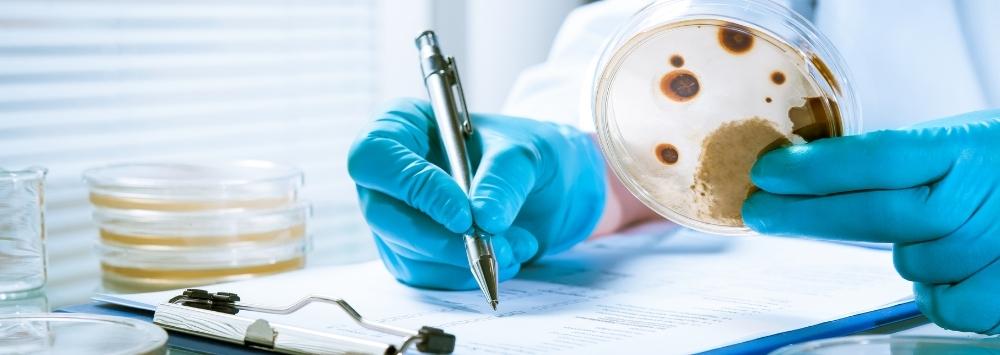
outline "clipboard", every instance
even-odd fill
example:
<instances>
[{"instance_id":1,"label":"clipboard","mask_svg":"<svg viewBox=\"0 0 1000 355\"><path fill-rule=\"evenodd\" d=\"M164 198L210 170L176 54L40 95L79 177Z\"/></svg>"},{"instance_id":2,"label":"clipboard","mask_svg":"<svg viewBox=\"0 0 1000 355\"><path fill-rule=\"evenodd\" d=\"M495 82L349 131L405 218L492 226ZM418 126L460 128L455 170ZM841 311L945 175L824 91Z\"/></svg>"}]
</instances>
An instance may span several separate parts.
<instances>
[{"instance_id":1,"label":"clipboard","mask_svg":"<svg viewBox=\"0 0 1000 355\"><path fill-rule=\"evenodd\" d=\"M869 330L885 325L918 317L920 312L915 302L911 300L883 308L790 331L771 335L701 353L709 355L748 354L766 354L772 351L785 346L814 340L851 335L857 333Z\"/></svg>"},{"instance_id":2,"label":"clipboard","mask_svg":"<svg viewBox=\"0 0 1000 355\"><path fill-rule=\"evenodd\" d=\"M913 318L919 316L919 312L914 302L910 301L885 308L812 326L748 341L708 351L702 354L764 354L786 345L824 338L849 335L868 330L884 325ZM271 353L237 345L231 342L223 342L209 338L193 336L187 333L170 332L168 346L194 351L212 353L222 353L242 355L254 355ZM61 308L61 312L107 314L152 321L152 315L147 311L99 302Z\"/></svg>"},{"instance_id":3,"label":"clipboard","mask_svg":"<svg viewBox=\"0 0 1000 355\"><path fill-rule=\"evenodd\" d=\"M181 294L157 306L152 319L154 323L168 330L268 351L290 354L402 354L412 348L424 353L451 354L455 347L455 336L437 328L424 326L417 330L403 328L364 319L350 304L342 299L320 296L307 296L291 305L278 307L243 303L237 294L222 292L213 293L198 289L188 289ZM273 314L291 314L312 303L323 303L337 306L359 326L366 329L401 337L399 343L388 343L357 337L318 331L284 324L271 323L266 320L241 317L237 315L240 310Z\"/></svg>"},{"instance_id":4,"label":"clipboard","mask_svg":"<svg viewBox=\"0 0 1000 355\"><path fill-rule=\"evenodd\" d=\"M457 344L456 351L476 351L480 344L495 344L486 335L490 330L479 327L463 327L467 319L478 319L476 310L467 315L445 318L438 318L432 315L451 310L465 311L464 304L479 301L472 292L466 295L447 293L431 293L432 298L423 298L424 291L411 289L392 280L382 265L376 261L366 264L327 270L309 270L243 283L213 286L212 291L236 291L249 300L275 304L291 304L300 296L311 293L341 295L349 300L361 310L372 309L371 317L377 313L388 323L395 323L394 319L409 319L405 324L415 329L422 325L434 325L458 335L462 342ZM691 351L742 352L736 349L744 349L752 353L759 353L785 345L823 337L844 335L887 322L916 315L916 309L910 303L909 310L889 308L911 300L909 284L901 281L884 285L880 282L873 284L868 288L882 290L871 295L876 299L857 298L858 301L825 298L823 302L801 303L801 307L818 307L826 310L802 321L779 327L763 324L768 330L759 330L750 325L733 329L741 334L739 338L727 335L724 339L714 338L712 333L706 332L699 336L705 339L688 338L692 341ZM566 254L548 259L545 267L554 272L543 275L533 275L538 279L545 277L561 277L564 273L553 267L563 265L572 267L577 257L585 257L596 262L615 261L622 252L648 247L652 242L642 239L619 238L605 243L615 243L606 248L603 243L581 246L581 255ZM787 241L782 239L747 242L726 240L725 245L743 250L735 256L744 263L755 262L759 251L768 252L776 248L789 248L793 250L824 251L827 244L801 241ZM333 319L329 321L310 315L285 319L262 315L269 320L309 327L313 329L330 329L343 334L358 334L351 330L356 327L340 315L340 310L321 305L317 307L309 307L306 312L313 310ZM127 307L139 307L151 312L160 304L184 290L130 296L98 295L95 300L121 304ZM831 253L857 254L867 265L884 262L888 254L862 249L830 244ZM717 245L709 236L691 233L676 235L669 246L683 249L688 246ZM584 298L565 296L552 296L550 300L529 301L518 309L530 310L537 305L545 305L562 300L576 300ZM402 292L410 297L398 297L400 303L383 305L382 297L366 297L393 293ZM559 283L555 281L554 285L523 284L525 290L559 290ZM496 320L497 324L520 324L530 320L520 317L503 317ZM881 265L875 276L895 277L889 264ZM694 268L706 263L714 264L712 255L699 255L697 263L692 263ZM497 339L496 344L522 345L522 338ZM405 314L411 314L415 310L427 310L426 318L398 317ZM310 285L311 281L321 274L332 282ZM346 289L337 285L360 284L364 282L370 287ZM540 316L556 321L561 316L541 312ZM336 328L326 328L323 324L328 324L334 319L341 320ZM645 233L648 239L661 239L661 234ZM781 316L794 317L798 315L783 311L774 313ZM558 329L557 324L552 326L537 324L540 329ZM525 328L513 328L505 331L524 332ZM610 349L611 343L605 342L597 345ZM633 347L639 352L650 347ZM523 345L528 345L529 338L523 338ZM538 339L547 340L555 337L543 336ZM651 344L656 339L642 338ZM394 341L381 336L372 338ZM273 285L287 285L277 290ZM580 345L579 350L583 350L589 345ZM355 304L352 298L357 298L361 303ZM579 311L589 314L590 308ZM802 308L803 312L810 314L808 308ZM724 277L722 270L715 276ZM858 306L846 306L852 301ZM817 261L818 266L829 264ZM458 301L459 305L452 305L452 301ZM593 304L608 303L604 300ZM521 281L535 281L530 278ZM723 253L719 257L729 257Z\"/></svg>"}]
</instances>

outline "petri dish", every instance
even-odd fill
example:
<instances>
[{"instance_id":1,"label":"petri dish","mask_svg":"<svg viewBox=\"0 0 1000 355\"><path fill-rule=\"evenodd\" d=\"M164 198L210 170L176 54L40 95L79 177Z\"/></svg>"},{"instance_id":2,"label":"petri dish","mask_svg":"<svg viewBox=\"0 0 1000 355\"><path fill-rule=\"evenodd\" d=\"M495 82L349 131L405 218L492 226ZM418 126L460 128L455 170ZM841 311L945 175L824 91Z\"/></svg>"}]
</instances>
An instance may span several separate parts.
<instances>
[{"instance_id":1,"label":"petri dish","mask_svg":"<svg viewBox=\"0 0 1000 355\"><path fill-rule=\"evenodd\" d=\"M283 207L257 210L252 209L185 212L169 212L142 210L128 210L96 208L93 217L98 226L101 244L128 246L139 249L174 250L196 247L229 247L250 246L299 241L306 237L306 224L311 211L308 203L301 202Z\"/></svg>"},{"instance_id":2,"label":"petri dish","mask_svg":"<svg viewBox=\"0 0 1000 355\"><path fill-rule=\"evenodd\" d=\"M162 329L150 323L122 317L82 314L66 314L39 313L33 314L0 315L0 354L71 354L76 355L99 354L103 355L120 354L166 354L167 333Z\"/></svg>"},{"instance_id":3,"label":"petri dish","mask_svg":"<svg viewBox=\"0 0 1000 355\"><path fill-rule=\"evenodd\" d=\"M305 266L307 253L310 244L308 236L301 240L284 243L262 244L178 249L174 248L138 248L131 246L108 244L98 244L97 248L102 274L102 280L106 289L118 292L141 292L170 289L241 280L300 269Z\"/></svg>"},{"instance_id":4,"label":"petri dish","mask_svg":"<svg viewBox=\"0 0 1000 355\"><path fill-rule=\"evenodd\" d=\"M293 167L265 161L244 160L212 163L127 163L104 166L85 171L83 176L90 189L90 199L94 207L93 218L99 229L98 253L105 289L118 292L151 291L226 282L299 269L304 266L310 243L307 226L311 211L309 203L297 200L303 181L303 171Z\"/></svg>"},{"instance_id":5,"label":"petri dish","mask_svg":"<svg viewBox=\"0 0 1000 355\"><path fill-rule=\"evenodd\" d=\"M90 190L90 201L95 207L114 209L132 209L166 211L190 211L255 208L272 208L293 203L303 183L303 172L295 167L265 161L244 160L239 161L212 163L127 163L110 165L86 170L82 175Z\"/></svg>"},{"instance_id":6,"label":"petri dish","mask_svg":"<svg viewBox=\"0 0 1000 355\"><path fill-rule=\"evenodd\" d=\"M720 1L716 0L675 0L652 3L634 15L607 44L597 64L591 103L600 146L615 174L640 201L659 214L683 226L714 234L731 235L753 234L743 223L740 211L743 201L754 189L749 180L749 170L758 157L769 149L861 132L860 106L844 61L827 39L794 11L767 0Z\"/></svg>"},{"instance_id":7,"label":"petri dish","mask_svg":"<svg viewBox=\"0 0 1000 355\"><path fill-rule=\"evenodd\" d=\"M1000 354L1000 343L994 338L987 338L981 339L939 336L910 336L879 335L875 336L851 336L819 340L787 346L770 353L772 355L838 355L842 354L863 355L871 355L950 354L972 355L981 354Z\"/></svg>"}]
</instances>

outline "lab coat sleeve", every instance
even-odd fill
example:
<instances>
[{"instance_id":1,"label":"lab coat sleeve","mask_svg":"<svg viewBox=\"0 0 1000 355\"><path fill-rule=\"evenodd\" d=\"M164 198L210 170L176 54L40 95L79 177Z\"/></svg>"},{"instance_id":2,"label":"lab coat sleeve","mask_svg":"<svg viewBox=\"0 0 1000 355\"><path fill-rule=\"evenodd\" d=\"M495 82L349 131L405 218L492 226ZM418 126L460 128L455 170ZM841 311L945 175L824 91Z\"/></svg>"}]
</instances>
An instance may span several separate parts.
<instances>
[{"instance_id":1,"label":"lab coat sleeve","mask_svg":"<svg viewBox=\"0 0 1000 355\"><path fill-rule=\"evenodd\" d=\"M569 14L558 32L546 61L525 70L515 82L502 109L504 114L574 125L586 131L594 131L590 111L590 92L596 61L605 43L622 23L648 2L643 1L609 0L582 6Z\"/></svg>"}]
</instances>

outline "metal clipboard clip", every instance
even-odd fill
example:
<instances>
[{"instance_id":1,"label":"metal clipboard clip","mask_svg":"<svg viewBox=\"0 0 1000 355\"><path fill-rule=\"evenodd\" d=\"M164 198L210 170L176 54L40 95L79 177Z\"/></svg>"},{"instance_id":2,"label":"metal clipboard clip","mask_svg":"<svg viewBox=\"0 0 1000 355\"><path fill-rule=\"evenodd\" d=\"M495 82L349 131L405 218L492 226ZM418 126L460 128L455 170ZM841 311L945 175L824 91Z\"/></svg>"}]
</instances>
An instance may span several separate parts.
<instances>
[{"instance_id":1,"label":"metal clipboard clip","mask_svg":"<svg viewBox=\"0 0 1000 355\"><path fill-rule=\"evenodd\" d=\"M190 289L157 306L154 316L154 323L166 329L214 339L287 354L402 354L414 346L419 352L448 354L454 352L455 336L440 329L425 326L416 331L366 320L345 301L341 299L313 295L302 299L287 307L271 307L241 303L238 294L222 292L214 293L198 289ZM399 345L280 324L272 324L264 319L252 319L235 316L241 310L272 314L291 314L314 302L336 305L363 328L379 332L403 337Z\"/></svg>"}]
</instances>

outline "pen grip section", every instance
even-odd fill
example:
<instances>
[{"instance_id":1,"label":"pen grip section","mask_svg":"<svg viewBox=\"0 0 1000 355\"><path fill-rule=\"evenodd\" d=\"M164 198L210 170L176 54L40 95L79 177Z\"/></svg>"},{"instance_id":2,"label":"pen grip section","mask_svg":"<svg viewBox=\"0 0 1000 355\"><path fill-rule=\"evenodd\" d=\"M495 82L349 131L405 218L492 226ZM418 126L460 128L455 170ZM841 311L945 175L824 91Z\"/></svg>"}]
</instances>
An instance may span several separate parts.
<instances>
[{"instance_id":1,"label":"pen grip section","mask_svg":"<svg viewBox=\"0 0 1000 355\"><path fill-rule=\"evenodd\" d=\"M486 232L481 230L477 227L473 227L473 229L464 234L464 240L469 252L468 256L470 260L475 260L485 256L494 256L492 240L492 235ZM471 252L476 249L475 253Z\"/></svg>"}]
</instances>

